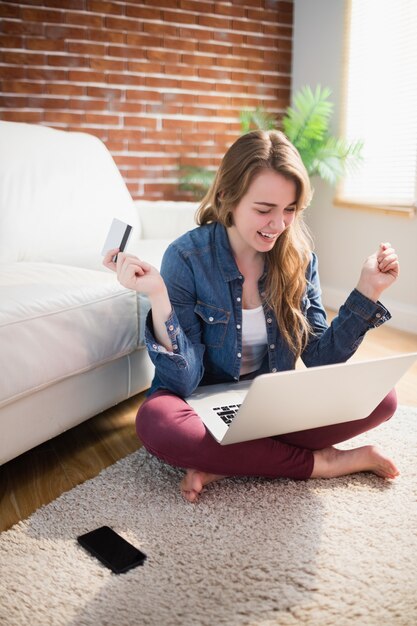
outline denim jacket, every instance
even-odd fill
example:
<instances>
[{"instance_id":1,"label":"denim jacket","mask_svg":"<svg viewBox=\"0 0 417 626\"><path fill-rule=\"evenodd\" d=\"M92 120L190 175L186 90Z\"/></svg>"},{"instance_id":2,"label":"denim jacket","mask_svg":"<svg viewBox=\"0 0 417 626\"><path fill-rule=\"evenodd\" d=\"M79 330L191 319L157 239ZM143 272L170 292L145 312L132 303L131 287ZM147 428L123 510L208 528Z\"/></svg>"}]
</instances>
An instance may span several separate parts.
<instances>
[{"instance_id":1,"label":"denim jacket","mask_svg":"<svg viewBox=\"0 0 417 626\"><path fill-rule=\"evenodd\" d=\"M235 262L225 227L218 223L211 223L190 231L172 243L165 252L160 271L166 283L172 307L166 326L173 350L169 352L155 340L153 333L151 311L148 315L145 333L146 345L151 359L155 366L155 375L148 394L162 388L185 398L199 385L239 380L242 357L242 292L244 279ZM301 357L307 367L343 362L352 356L360 344L367 330L378 326L392 316L382 304L371 301L354 288L330 326L326 320L326 314L321 301L321 292L317 266L317 256L313 253L307 272L307 288L301 305L313 331ZM259 290L263 305L267 334L268 349L259 373L287 370L295 367L294 355L281 336L274 313L263 299L265 274L259 281Z\"/></svg>"}]
</instances>

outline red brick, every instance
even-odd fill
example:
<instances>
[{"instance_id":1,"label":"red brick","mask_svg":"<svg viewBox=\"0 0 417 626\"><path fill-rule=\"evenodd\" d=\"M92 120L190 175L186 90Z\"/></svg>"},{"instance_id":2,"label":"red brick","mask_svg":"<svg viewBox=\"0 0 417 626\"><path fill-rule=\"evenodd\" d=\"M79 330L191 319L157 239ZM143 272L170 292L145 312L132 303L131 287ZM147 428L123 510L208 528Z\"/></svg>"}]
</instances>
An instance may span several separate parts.
<instances>
[{"instance_id":1,"label":"red brick","mask_svg":"<svg viewBox=\"0 0 417 626\"><path fill-rule=\"evenodd\" d=\"M126 90L126 100L132 100L141 102L142 101L158 101L163 97L159 92L132 90L128 89L130 90Z\"/></svg>"},{"instance_id":2,"label":"red brick","mask_svg":"<svg viewBox=\"0 0 417 626\"><path fill-rule=\"evenodd\" d=\"M21 21L16 21L2 20L0 23L0 30L6 34L12 35L13 34L36 35L43 35L44 31L44 25L40 23L31 22L25 23Z\"/></svg>"},{"instance_id":3,"label":"red brick","mask_svg":"<svg viewBox=\"0 0 417 626\"><path fill-rule=\"evenodd\" d=\"M141 164L143 163L143 161L142 157L137 156L133 155L118 155L114 157L115 161L119 168L120 167L122 166L127 167L136 167Z\"/></svg>"},{"instance_id":4,"label":"red brick","mask_svg":"<svg viewBox=\"0 0 417 626\"><path fill-rule=\"evenodd\" d=\"M270 35L278 38L282 37L291 38L292 36L292 27L290 26L275 24L264 24L264 31L266 35Z\"/></svg>"},{"instance_id":5,"label":"red brick","mask_svg":"<svg viewBox=\"0 0 417 626\"><path fill-rule=\"evenodd\" d=\"M178 131L183 130L191 131L196 129L195 122L190 120L178 119L163 119L162 122L162 128L165 130L169 129Z\"/></svg>"},{"instance_id":6,"label":"red brick","mask_svg":"<svg viewBox=\"0 0 417 626\"><path fill-rule=\"evenodd\" d=\"M144 59L143 60L137 61L127 60L127 70L132 73L151 74L164 74L164 63L158 63Z\"/></svg>"},{"instance_id":7,"label":"red brick","mask_svg":"<svg viewBox=\"0 0 417 626\"><path fill-rule=\"evenodd\" d=\"M213 65L213 60L211 56L197 55L198 54L193 55L183 54L182 59L183 63L194 66L203 66L208 67Z\"/></svg>"},{"instance_id":8,"label":"red brick","mask_svg":"<svg viewBox=\"0 0 417 626\"><path fill-rule=\"evenodd\" d=\"M0 4L0 17L20 18L20 7L18 6L7 4Z\"/></svg>"},{"instance_id":9,"label":"red brick","mask_svg":"<svg viewBox=\"0 0 417 626\"><path fill-rule=\"evenodd\" d=\"M89 66L91 69L103 71L124 71L126 68L126 62L123 60L112 60L105 58L93 57L89 59Z\"/></svg>"},{"instance_id":10,"label":"red brick","mask_svg":"<svg viewBox=\"0 0 417 626\"><path fill-rule=\"evenodd\" d=\"M42 121L42 113L25 111L24 112L18 111L9 111L11 110L3 111L0 110L0 119L4 121L11 121L29 123L38 123Z\"/></svg>"},{"instance_id":11,"label":"red brick","mask_svg":"<svg viewBox=\"0 0 417 626\"><path fill-rule=\"evenodd\" d=\"M104 56L106 53L106 48L103 44L96 43L72 42L68 42L68 51L71 53L75 53L85 55Z\"/></svg>"},{"instance_id":12,"label":"red brick","mask_svg":"<svg viewBox=\"0 0 417 626\"><path fill-rule=\"evenodd\" d=\"M23 93L28 94L39 93L43 93L44 89L44 85L36 83L22 82L14 80L8 81L3 79L0 84L1 92L4 93Z\"/></svg>"},{"instance_id":13,"label":"red brick","mask_svg":"<svg viewBox=\"0 0 417 626\"><path fill-rule=\"evenodd\" d=\"M68 81L68 71L59 69L35 68L25 68L24 73L25 77L30 80L52 81L56 80L63 81Z\"/></svg>"},{"instance_id":14,"label":"red brick","mask_svg":"<svg viewBox=\"0 0 417 626\"><path fill-rule=\"evenodd\" d=\"M68 108L68 100L65 98L48 98L32 96L28 98L28 102L27 104L28 108L39 108L44 110L55 109L59 109L64 110Z\"/></svg>"},{"instance_id":15,"label":"red brick","mask_svg":"<svg viewBox=\"0 0 417 626\"><path fill-rule=\"evenodd\" d=\"M107 2L100 0L87 0L86 7L87 11L98 12L104 14L112 14L123 15L124 11L124 8L123 4L117 4L114 2Z\"/></svg>"},{"instance_id":16,"label":"red brick","mask_svg":"<svg viewBox=\"0 0 417 626\"><path fill-rule=\"evenodd\" d=\"M236 6L235 3L231 4L216 3L216 14L226 15L237 18L238 17L246 17L246 9Z\"/></svg>"},{"instance_id":17,"label":"red brick","mask_svg":"<svg viewBox=\"0 0 417 626\"><path fill-rule=\"evenodd\" d=\"M24 40L22 36L0 35L0 48L23 48L24 46Z\"/></svg>"},{"instance_id":18,"label":"red brick","mask_svg":"<svg viewBox=\"0 0 417 626\"><path fill-rule=\"evenodd\" d=\"M87 39L87 33L86 29L68 26L62 25L45 25L45 37L49 40L65 40L70 38L73 39Z\"/></svg>"},{"instance_id":19,"label":"red brick","mask_svg":"<svg viewBox=\"0 0 417 626\"><path fill-rule=\"evenodd\" d=\"M231 80L232 74L231 70L222 69L202 68L198 68L198 76L201 76L203 78L208 78L216 80L223 80L227 81Z\"/></svg>"},{"instance_id":20,"label":"red brick","mask_svg":"<svg viewBox=\"0 0 417 626\"><path fill-rule=\"evenodd\" d=\"M158 7L163 8L167 8L174 9L179 7L179 0L158 0ZM143 4L151 6L155 6L155 0L143 0Z\"/></svg>"},{"instance_id":21,"label":"red brick","mask_svg":"<svg viewBox=\"0 0 417 626\"><path fill-rule=\"evenodd\" d=\"M69 84L45 84L44 89L45 93L56 95L75 96L84 96L86 93L86 88L81 86Z\"/></svg>"},{"instance_id":22,"label":"red brick","mask_svg":"<svg viewBox=\"0 0 417 626\"><path fill-rule=\"evenodd\" d=\"M247 17L250 19L248 20L259 21L276 22L278 13L277 10L260 9L248 8L247 11Z\"/></svg>"},{"instance_id":23,"label":"red brick","mask_svg":"<svg viewBox=\"0 0 417 626\"><path fill-rule=\"evenodd\" d=\"M167 37L164 40L164 46L166 50L184 51L193 52L198 50L198 42L190 39L185 37L181 39L177 38Z\"/></svg>"},{"instance_id":24,"label":"red brick","mask_svg":"<svg viewBox=\"0 0 417 626\"><path fill-rule=\"evenodd\" d=\"M94 41L100 41L106 43L117 43L121 44L125 43L126 36L123 32L118 32L107 29L101 30L90 28L87 32L89 40Z\"/></svg>"},{"instance_id":25,"label":"red brick","mask_svg":"<svg viewBox=\"0 0 417 626\"><path fill-rule=\"evenodd\" d=\"M28 108L28 97L24 96L4 95L0 95L0 107L15 108ZM34 106L30 108L35 108Z\"/></svg>"},{"instance_id":26,"label":"red brick","mask_svg":"<svg viewBox=\"0 0 417 626\"><path fill-rule=\"evenodd\" d=\"M218 4L214 2L210 3L206 2L201 2L198 0L179 0L179 7L180 9L203 13L214 13L217 9Z\"/></svg>"},{"instance_id":27,"label":"red brick","mask_svg":"<svg viewBox=\"0 0 417 626\"><path fill-rule=\"evenodd\" d=\"M22 8L20 16L24 22L31 22L31 21L47 23L47 22L56 23L60 23L65 21L65 14L63 11L45 10L41 8Z\"/></svg>"},{"instance_id":28,"label":"red brick","mask_svg":"<svg viewBox=\"0 0 417 626\"><path fill-rule=\"evenodd\" d=\"M147 48L152 46L155 47L163 47L164 43L164 38L161 36L152 36L148 33L135 34L135 33L128 32L125 36L127 45L140 47L142 46Z\"/></svg>"},{"instance_id":29,"label":"red brick","mask_svg":"<svg viewBox=\"0 0 417 626\"><path fill-rule=\"evenodd\" d=\"M198 24L211 28L227 30L230 30L232 26L232 20L226 18L214 17L210 16L200 15L198 18Z\"/></svg>"},{"instance_id":30,"label":"red brick","mask_svg":"<svg viewBox=\"0 0 417 626\"><path fill-rule=\"evenodd\" d=\"M212 36L212 32L208 29L203 30L203 29L180 27L179 30L179 35L181 39L186 41L193 40L197 42L203 40L211 40Z\"/></svg>"},{"instance_id":31,"label":"red brick","mask_svg":"<svg viewBox=\"0 0 417 626\"><path fill-rule=\"evenodd\" d=\"M127 86L132 85L139 86L143 84L143 78L137 76L129 74L121 73L113 74L115 73L107 73L103 78L101 82L105 82L109 84L119 84L123 86Z\"/></svg>"},{"instance_id":32,"label":"red brick","mask_svg":"<svg viewBox=\"0 0 417 626\"><path fill-rule=\"evenodd\" d=\"M104 17L97 15L83 13L65 12L65 19L61 21L72 24L88 27L99 28L104 28Z\"/></svg>"},{"instance_id":33,"label":"red brick","mask_svg":"<svg viewBox=\"0 0 417 626\"><path fill-rule=\"evenodd\" d=\"M41 38L26 38L25 44L27 49L33 50L48 51L58 51L63 52L67 50L67 43L63 40L57 40L47 39L43 37Z\"/></svg>"},{"instance_id":34,"label":"red brick","mask_svg":"<svg viewBox=\"0 0 417 626\"><path fill-rule=\"evenodd\" d=\"M111 115L91 113L85 113L85 120L88 124L101 125L118 125L120 121L119 116Z\"/></svg>"},{"instance_id":35,"label":"red brick","mask_svg":"<svg viewBox=\"0 0 417 626\"><path fill-rule=\"evenodd\" d=\"M212 36L215 40L227 42L232 43L238 45L243 44L245 40L245 34L236 33L229 31L222 31L220 30L212 32Z\"/></svg>"},{"instance_id":36,"label":"red brick","mask_svg":"<svg viewBox=\"0 0 417 626\"><path fill-rule=\"evenodd\" d=\"M106 146L110 152L115 153L115 152L124 151L126 148L125 142L121 141L106 141Z\"/></svg>"},{"instance_id":37,"label":"red brick","mask_svg":"<svg viewBox=\"0 0 417 626\"><path fill-rule=\"evenodd\" d=\"M156 129L156 119L137 116L124 116L123 123L124 127L132 127L147 128Z\"/></svg>"},{"instance_id":38,"label":"red brick","mask_svg":"<svg viewBox=\"0 0 417 626\"><path fill-rule=\"evenodd\" d=\"M0 61L6 64L14 64L23 66L32 65L44 65L46 56L42 54L29 53L10 51L0 51Z\"/></svg>"},{"instance_id":39,"label":"red brick","mask_svg":"<svg viewBox=\"0 0 417 626\"><path fill-rule=\"evenodd\" d=\"M89 67L89 59L85 57L78 56L60 55L47 55L47 65L58 67L60 66L65 67Z\"/></svg>"},{"instance_id":40,"label":"red brick","mask_svg":"<svg viewBox=\"0 0 417 626\"><path fill-rule=\"evenodd\" d=\"M159 9L155 7L153 8L149 8L131 5L127 4L125 8L127 18L128 17L132 17L140 19L151 20L162 20L162 13Z\"/></svg>"},{"instance_id":41,"label":"red brick","mask_svg":"<svg viewBox=\"0 0 417 626\"><path fill-rule=\"evenodd\" d=\"M81 82L87 82L89 83L96 82L100 83L105 81L101 73L95 72L85 71L69 70L69 75L68 77L70 81Z\"/></svg>"},{"instance_id":42,"label":"red brick","mask_svg":"<svg viewBox=\"0 0 417 626\"><path fill-rule=\"evenodd\" d=\"M128 59L139 59L145 57L145 50L140 48L136 48L124 46L115 46L111 45L113 46L108 46L108 55L111 56L123 58Z\"/></svg>"},{"instance_id":43,"label":"red brick","mask_svg":"<svg viewBox=\"0 0 417 626\"><path fill-rule=\"evenodd\" d=\"M262 34L254 33L256 34L247 34L244 39L245 39L245 43L251 46L264 49L267 48L274 50L278 47L279 42L275 38L266 36Z\"/></svg>"},{"instance_id":44,"label":"red brick","mask_svg":"<svg viewBox=\"0 0 417 626\"><path fill-rule=\"evenodd\" d=\"M115 129L111 128L106 130L107 137L113 141L128 141L132 135L132 131L127 129L119 128ZM140 135L141 131L135 129L134 133Z\"/></svg>"},{"instance_id":45,"label":"red brick","mask_svg":"<svg viewBox=\"0 0 417 626\"><path fill-rule=\"evenodd\" d=\"M135 102L128 102L117 100L111 100L108 104L108 109L115 112L124 113L130 113L130 114L134 113L138 114L147 112L147 105Z\"/></svg>"},{"instance_id":46,"label":"red brick","mask_svg":"<svg viewBox=\"0 0 417 626\"><path fill-rule=\"evenodd\" d=\"M149 60L154 61L160 61L166 63L166 62L173 63L179 63L181 60L181 54L176 52L168 51L163 49L161 50L156 50L148 49L146 52L146 56Z\"/></svg>"},{"instance_id":47,"label":"red brick","mask_svg":"<svg viewBox=\"0 0 417 626\"><path fill-rule=\"evenodd\" d=\"M73 110L90 111L104 111L108 112L109 110L113 111L114 109L110 107L109 102L102 100L80 99L73 99L67 100L68 104L66 108Z\"/></svg>"},{"instance_id":48,"label":"red brick","mask_svg":"<svg viewBox=\"0 0 417 626\"><path fill-rule=\"evenodd\" d=\"M166 78L146 77L144 80L145 85L152 87L163 88L167 88L171 87L174 88L178 88L182 83L178 80Z\"/></svg>"},{"instance_id":49,"label":"red brick","mask_svg":"<svg viewBox=\"0 0 417 626\"><path fill-rule=\"evenodd\" d=\"M84 10L85 6L84 0L69 0L69 6L65 7L62 6L66 3L61 0L28 0L33 4L41 4L47 7L63 9L64 8L68 8L72 10Z\"/></svg>"},{"instance_id":50,"label":"red brick","mask_svg":"<svg viewBox=\"0 0 417 626\"><path fill-rule=\"evenodd\" d=\"M196 97L199 104L210 104L214 106L227 106L233 103L232 99L226 96L212 95L200 95Z\"/></svg>"},{"instance_id":51,"label":"red brick","mask_svg":"<svg viewBox=\"0 0 417 626\"><path fill-rule=\"evenodd\" d=\"M142 23L137 20L131 19L110 17L106 16L105 19L105 27L111 29L126 31L134 31L138 32L142 30Z\"/></svg>"},{"instance_id":52,"label":"red brick","mask_svg":"<svg viewBox=\"0 0 417 626\"><path fill-rule=\"evenodd\" d=\"M162 18L164 22L170 22L180 24L198 24L198 16L190 13L186 13L183 11L174 12L172 11L163 11Z\"/></svg>"},{"instance_id":53,"label":"red brick","mask_svg":"<svg viewBox=\"0 0 417 626\"><path fill-rule=\"evenodd\" d=\"M60 124L80 124L84 117L84 113L67 113L69 112L63 113L55 111L53 112L44 112L43 118L45 121Z\"/></svg>"},{"instance_id":54,"label":"red brick","mask_svg":"<svg viewBox=\"0 0 417 626\"><path fill-rule=\"evenodd\" d=\"M149 22L142 22L143 32L158 36L162 35L161 34L161 24ZM163 29L164 36L171 37L179 37L179 30L176 26L164 24Z\"/></svg>"},{"instance_id":55,"label":"red brick","mask_svg":"<svg viewBox=\"0 0 417 626\"><path fill-rule=\"evenodd\" d=\"M184 64L176 65L172 65L166 64L163 70L166 75L182 77L186 76L190 77L194 77L196 73L196 68L193 66L185 66Z\"/></svg>"},{"instance_id":56,"label":"red brick","mask_svg":"<svg viewBox=\"0 0 417 626\"><path fill-rule=\"evenodd\" d=\"M210 43L204 42L200 42L198 45L198 50L201 52L208 53L214 55L224 55L228 54L228 55L233 53L233 49L232 45L224 45L218 44L211 42Z\"/></svg>"},{"instance_id":57,"label":"red brick","mask_svg":"<svg viewBox=\"0 0 417 626\"><path fill-rule=\"evenodd\" d=\"M248 61L234 57L220 57L215 60L215 65L221 66L222 67L239 68L243 68L247 67L247 65Z\"/></svg>"},{"instance_id":58,"label":"red brick","mask_svg":"<svg viewBox=\"0 0 417 626\"><path fill-rule=\"evenodd\" d=\"M87 94L89 97L98 98L104 97L110 99L119 99L123 97L126 91L122 89L118 89L107 87L102 87L88 86L86 89Z\"/></svg>"}]
</instances>

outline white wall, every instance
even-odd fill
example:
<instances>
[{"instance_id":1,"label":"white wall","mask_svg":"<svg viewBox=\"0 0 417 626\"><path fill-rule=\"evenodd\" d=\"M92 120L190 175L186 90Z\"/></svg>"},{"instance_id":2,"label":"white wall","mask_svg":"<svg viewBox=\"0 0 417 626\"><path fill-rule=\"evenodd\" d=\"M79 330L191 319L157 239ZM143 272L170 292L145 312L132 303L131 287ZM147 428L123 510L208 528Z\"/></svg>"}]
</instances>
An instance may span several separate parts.
<instances>
[{"instance_id":1,"label":"white wall","mask_svg":"<svg viewBox=\"0 0 417 626\"><path fill-rule=\"evenodd\" d=\"M396 284L383 294L381 300L391 311L393 318L389 323L395 327L417 333L417 218L408 218L335 207L332 202L334 190L320 180L313 179L315 191L313 202L307 213L307 221L313 234L319 259L324 302L328 307L337 308L356 284L363 261L383 241L390 241L399 252L401 264L401 275ZM332 120L333 132L339 132L345 9L345 0L294 0L293 92L303 86L320 84L331 88L335 111Z\"/></svg>"}]
</instances>

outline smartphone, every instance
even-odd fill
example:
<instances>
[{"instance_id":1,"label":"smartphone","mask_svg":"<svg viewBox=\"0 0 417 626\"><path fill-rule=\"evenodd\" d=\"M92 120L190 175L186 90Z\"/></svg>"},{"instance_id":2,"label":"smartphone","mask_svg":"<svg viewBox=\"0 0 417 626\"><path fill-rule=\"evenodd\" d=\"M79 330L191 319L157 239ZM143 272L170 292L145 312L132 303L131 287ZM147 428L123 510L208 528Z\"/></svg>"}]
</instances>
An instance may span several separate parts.
<instances>
[{"instance_id":1,"label":"smartphone","mask_svg":"<svg viewBox=\"0 0 417 626\"><path fill-rule=\"evenodd\" d=\"M147 557L144 553L135 547L119 535L112 529L112 528L104 526L77 537L79 544L108 567L116 574L124 573L132 568L143 564Z\"/></svg>"},{"instance_id":2,"label":"smartphone","mask_svg":"<svg viewBox=\"0 0 417 626\"><path fill-rule=\"evenodd\" d=\"M120 252L123 252L129 240L132 230L132 226L116 218L114 218L112 222L102 250L102 257L111 249L118 248ZM114 263L117 259L117 254L113 259Z\"/></svg>"}]
</instances>

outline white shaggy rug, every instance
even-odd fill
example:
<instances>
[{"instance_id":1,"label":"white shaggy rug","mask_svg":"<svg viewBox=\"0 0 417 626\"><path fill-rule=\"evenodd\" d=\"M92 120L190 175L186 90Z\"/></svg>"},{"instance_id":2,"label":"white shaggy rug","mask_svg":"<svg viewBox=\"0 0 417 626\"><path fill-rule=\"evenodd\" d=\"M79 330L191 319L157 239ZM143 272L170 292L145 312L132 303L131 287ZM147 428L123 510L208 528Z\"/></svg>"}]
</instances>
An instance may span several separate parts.
<instances>
[{"instance_id":1,"label":"white shaggy rug","mask_svg":"<svg viewBox=\"0 0 417 626\"><path fill-rule=\"evenodd\" d=\"M7 626L142 626L250 625L255 626L318 626L371 625L410 626L417 623L417 409L401 407L393 419L371 433L352 440L345 448L368 442L378 443L391 453L403 473L393 484L367 473L338 479L295 482L290 480L230 479L208 486L196 506L182 500L177 487L183 472L162 464L142 450L127 457L89 481L67 493L0 536L0 624ZM102 525L109 525L149 555L145 565L122 575L114 575L77 545L76 536Z\"/></svg>"}]
</instances>

